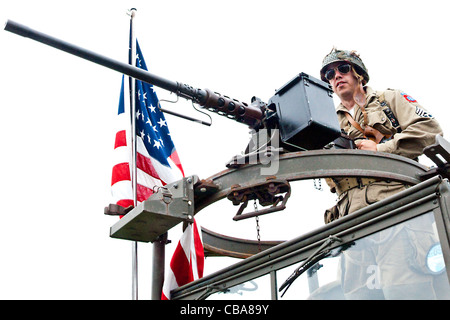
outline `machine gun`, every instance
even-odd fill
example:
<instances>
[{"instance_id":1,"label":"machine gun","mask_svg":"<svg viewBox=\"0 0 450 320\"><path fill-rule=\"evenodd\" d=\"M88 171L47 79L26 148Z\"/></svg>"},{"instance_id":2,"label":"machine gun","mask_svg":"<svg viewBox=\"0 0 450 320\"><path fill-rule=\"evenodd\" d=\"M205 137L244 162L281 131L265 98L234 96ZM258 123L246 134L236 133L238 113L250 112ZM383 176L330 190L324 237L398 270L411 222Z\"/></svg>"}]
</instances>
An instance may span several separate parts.
<instances>
[{"instance_id":1,"label":"machine gun","mask_svg":"<svg viewBox=\"0 0 450 320\"><path fill-rule=\"evenodd\" d=\"M300 73L278 90L268 103L263 102L257 98L253 97L250 104L233 99L208 89L199 89L183 83L168 80L136 67L107 57L45 34L13 21L8 20L5 26L5 30L34 40L122 73L129 76L174 93L178 96L191 100L203 108L217 113L247 125L256 132L262 129L279 129L281 146L291 151L319 149L341 136L341 133L335 112L331 87L326 83L304 73Z\"/></svg>"}]
</instances>

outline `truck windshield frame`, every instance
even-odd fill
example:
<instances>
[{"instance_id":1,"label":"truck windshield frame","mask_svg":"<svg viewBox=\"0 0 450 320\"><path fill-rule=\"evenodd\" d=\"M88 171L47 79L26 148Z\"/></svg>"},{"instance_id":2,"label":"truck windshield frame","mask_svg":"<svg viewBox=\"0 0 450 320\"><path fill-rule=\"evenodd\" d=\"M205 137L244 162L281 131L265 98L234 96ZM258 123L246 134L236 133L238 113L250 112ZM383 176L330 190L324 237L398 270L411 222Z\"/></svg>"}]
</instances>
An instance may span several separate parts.
<instances>
[{"instance_id":1,"label":"truck windshield frame","mask_svg":"<svg viewBox=\"0 0 450 320\"><path fill-rule=\"evenodd\" d=\"M450 185L447 179L435 177L407 189L393 197L377 202L354 213L312 231L268 249L188 284L172 291L172 299L209 299L221 298L216 293L236 292L237 288L246 286L249 282L252 289L257 278L264 277L269 283L265 296L274 299L281 299L278 291L279 287L299 264L317 251L330 236L338 237L342 242L336 241L326 249L342 252L339 248L350 246L358 240L403 223L420 216L431 215L434 221L434 229L438 238L446 265L450 265ZM246 299L261 299L254 294L259 290L247 290ZM450 268L445 268L443 272L450 279ZM290 273L281 275L283 269L289 269ZM305 274L299 278L309 276Z\"/></svg>"}]
</instances>

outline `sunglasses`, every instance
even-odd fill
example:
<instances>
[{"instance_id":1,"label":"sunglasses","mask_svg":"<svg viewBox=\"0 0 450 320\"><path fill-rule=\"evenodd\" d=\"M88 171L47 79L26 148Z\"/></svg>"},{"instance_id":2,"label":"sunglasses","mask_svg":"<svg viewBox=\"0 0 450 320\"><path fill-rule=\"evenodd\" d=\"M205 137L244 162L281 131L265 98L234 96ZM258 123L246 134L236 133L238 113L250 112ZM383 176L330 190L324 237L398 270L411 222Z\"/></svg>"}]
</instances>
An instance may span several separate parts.
<instances>
[{"instance_id":1,"label":"sunglasses","mask_svg":"<svg viewBox=\"0 0 450 320\"><path fill-rule=\"evenodd\" d=\"M336 74L335 70L337 69L341 74L345 74L349 72L352 70L352 66L349 64L341 64L335 68L327 70L325 73L325 77L328 81L332 80L335 76Z\"/></svg>"}]
</instances>

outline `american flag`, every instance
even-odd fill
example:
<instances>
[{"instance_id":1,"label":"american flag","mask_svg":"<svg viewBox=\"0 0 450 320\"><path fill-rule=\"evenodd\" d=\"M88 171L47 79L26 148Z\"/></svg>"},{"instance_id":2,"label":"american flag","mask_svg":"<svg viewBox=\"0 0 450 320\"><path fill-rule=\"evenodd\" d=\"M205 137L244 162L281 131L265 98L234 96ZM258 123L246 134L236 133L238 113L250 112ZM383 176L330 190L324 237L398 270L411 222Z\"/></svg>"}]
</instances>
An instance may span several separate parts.
<instances>
[{"instance_id":1,"label":"american flag","mask_svg":"<svg viewBox=\"0 0 450 320\"><path fill-rule=\"evenodd\" d=\"M137 148L136 164L137 170L137 190L136 195L137 203L144 201L153 194L154 186L161 186L184 178L184 172L171 137L164 115L159 108L159 101L152 85L136 80L136 115L136 128L135 132ZM116 134L114 152L115 157L111 181L113 201L124 208L134 205L133 189L131 179L131 147L130 125L131 121L129 104L125 103L125 92L130 92L126 88L127 81L122 76L122 84L118 112L118 129ZM198 226L195 220L186 228L174 252L166 277L161 298L165 300L170 299L170 291L177 287L199 278L203 277L204 254L202 241ZM138 43L137 44L136 66L143 69L148 70Z\"/></svg>"},{"instance_id":2,"label":"american flag","mask_svg":"<svg viewBox=\"0 0 450 320\"><path fill-rule=\"evenodd\" d=\"M152 85L136 80L136 117L136 144L137 190L136 195L138 203L146 200L153 192L155 186L161 186L182 179L184 175L183 169L169 131L164 115L159 108L159 102ZM115 142L115 162L112 175L112 193L114 202L124 207L134 205L131 178L131 137L129 136L130 114L129 108L125 102L125 90L126 84L123 77L118 114L119 129L117 130ZM144 70L148 70L140 48L137 42L136 66Z\"/></svg>"},{"instance_id":3,"label":"american flag","mask_svg":"<svg viewBox=\"0 0 450 320\"><path fill-rule=\"evenodd\" d=\"M166 275L162 291L161 300L171 300L171 290L203 277L204 261L204 251L200 231L194 218L194 223L187 227L178 243L170 263L170 267Z\"/></svg>"}]
</instances>

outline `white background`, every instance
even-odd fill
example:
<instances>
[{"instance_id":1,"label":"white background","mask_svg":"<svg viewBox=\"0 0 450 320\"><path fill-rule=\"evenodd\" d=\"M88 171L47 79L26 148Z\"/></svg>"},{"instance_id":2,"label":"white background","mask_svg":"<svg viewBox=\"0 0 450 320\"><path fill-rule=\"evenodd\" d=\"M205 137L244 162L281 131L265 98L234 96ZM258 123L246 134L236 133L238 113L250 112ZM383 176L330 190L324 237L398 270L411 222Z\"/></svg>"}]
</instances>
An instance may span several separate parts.
<instances>
[{"instance_id":1,"label":"white background","mask_svg":"<svg viewBox=\"0 0 450 320\"><path fill-rule=\"evenodd\" d=\"M318 78L323 57L335 46L340 49L357 50L369 70L373 89L399 88L414 97L440 121L445 133L449 133L448 55L449 1L329 1L235 1L36 1L16 0L0 2L0 19L9 19L120 61L127 62L129 20L126 9L137 8L136 33L150 71L167 79L184 82L199 88L209 88L245 102L255 95L267 102L276 90L301 71ZM109 238L109 228L119 219L103 215L103 209L110 201L111 158L114 140L114 116L117 111L121 74L2 30L0 34L0 189L0 299L131 299L131 242ZM206 127L170 116L166 117L186 175L196 174L202 179L225 169L225 162L244 149L248 141L248 127L212 114L213 126ZM312 181L306 181L303 192L287 203L291 210L260 218L262 240L288 239L322 224L322 212L334 204L334 196L327 191L315 191ZM197 221L206 227L223 234L256 239L255 221L231 222L237 208L225 202L221 208L198 214ZM150 299L152 244L139 244L139 299ZM192 111L191 103L183 100L175 105L164 105L172 110L208 120L205 116ZM168 234L173 243L167 247L167 260L180 236L179 226ZM216 258L207 258L205 273L213 272L222 262ZM161 99L175 100L175 96L161 90L157 92Z\"/></svg>"}]
</instances>

